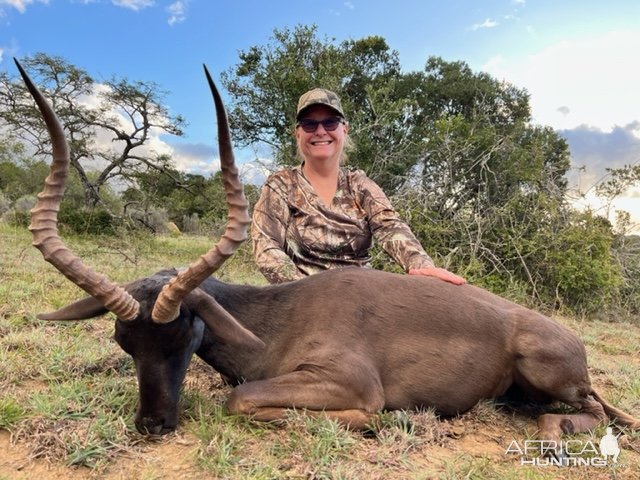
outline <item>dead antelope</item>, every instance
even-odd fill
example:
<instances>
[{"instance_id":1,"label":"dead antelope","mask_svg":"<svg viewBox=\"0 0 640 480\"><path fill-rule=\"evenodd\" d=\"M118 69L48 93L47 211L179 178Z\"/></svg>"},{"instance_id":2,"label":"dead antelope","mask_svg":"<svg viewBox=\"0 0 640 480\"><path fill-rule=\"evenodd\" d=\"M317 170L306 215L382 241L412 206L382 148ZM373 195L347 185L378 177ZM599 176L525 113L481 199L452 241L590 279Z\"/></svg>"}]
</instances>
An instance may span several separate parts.
<instances>
[{"instance_id":1,"label":"dead antelope","mask_svg":"<svg viewBox=\"0 0 640 480\"><path fill-rule=\"evenodd\" d=\"M227 284L209 277L245 240L249 216L234 162L224 105L207 72L216 108L221 159L229 212L227 228L219 243L184 271L166 270L119 287L89 269L63 245L57 234L57 210L63 194L69 159L63 130L50 107L19 66L21 72L47 123L53 143L53 160L50 175L31 215L34 244L49 262L91 296L38 318L53 320L89 319L111 311L116 315L115 340L134 360L139 386L139 406L134 420L139 431L157 434L173 430L177 426L179 389L194 353L236 384L226 403L229 412L268 421L284 418L287 408L305 409L312 414L321 414L356 429L365 428L380 410L431 407L441 415L455 415L473 407L479 400L500 396L515 389L540 405L559 400L578 410L575 414L543 414L538 420L541 439L558 440L563 432L584 431L610 419L635 429L640 428L640 421L605 402L590 385L584 345L577 336L553 320L471 285L455 286L434 278L392 274L369 269L351 268L329 271L294 282L262 287Z\"/></svg>"}]
</instances>

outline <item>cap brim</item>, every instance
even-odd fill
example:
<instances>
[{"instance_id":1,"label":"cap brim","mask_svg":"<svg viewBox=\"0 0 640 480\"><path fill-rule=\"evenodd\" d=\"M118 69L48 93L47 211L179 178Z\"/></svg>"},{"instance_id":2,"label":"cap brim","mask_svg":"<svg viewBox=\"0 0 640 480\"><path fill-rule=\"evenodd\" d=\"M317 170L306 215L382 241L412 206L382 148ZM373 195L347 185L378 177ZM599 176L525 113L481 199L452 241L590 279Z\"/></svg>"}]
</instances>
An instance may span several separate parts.
<instances>
[{"instance_id":1,"label":"cap brim","mask_svg":"<svg viewBox=\"0 0 640 480\"><path fill-rule=\"evenodd\" d=\"M301 116L311 108L315 106L324 106L331 109L332 110L339 116L343 118L345 118L343 113L338 110L332 106L325 103L317 102L319 103L315 103L308 105L307 105L298 112L296 116L296 120L300 120Z\"/></svg>"}]
</instances>

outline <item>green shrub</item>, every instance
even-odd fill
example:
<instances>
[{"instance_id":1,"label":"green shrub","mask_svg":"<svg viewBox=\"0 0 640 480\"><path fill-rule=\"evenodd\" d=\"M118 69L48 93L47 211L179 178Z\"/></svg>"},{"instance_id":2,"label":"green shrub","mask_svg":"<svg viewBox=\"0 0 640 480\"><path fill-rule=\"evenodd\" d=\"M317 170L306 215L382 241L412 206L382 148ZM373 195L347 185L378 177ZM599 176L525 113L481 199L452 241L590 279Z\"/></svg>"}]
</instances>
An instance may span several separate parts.
<instances>
[{"instance_id":1,"label":"green shrub","mask_svg":"<svg viewBox=\"0 0 640 480\"><path fill-rule=\"evenodd\" d=\"M547 309L567 309L581 315L612 309L632 311L640 306L640 281L636 281L640 266L637 253L639 242L614 255L615 236L611 224L605 219L589 211L581 212L571 208L556 198L540 193L518 193L499 206L484 210L481 214L463 209L449 216L433 208L428 197L418 191L415 195L406 195L395 202L402 217L406 219L425 249L434 259L438 265L460 274L475 284L525 305Z\"/></svg>"},{"instance_id":2,"label":"green shrub","mask_svg":"<svg viewBox=\"0 0 640 480\"><path fill-rule=\"evenodd\" d=\"M26 195L17 199L9 210L4 213L3 220L13 226L26 227L30 222L30 211L36 202L36 197L33 195Z\"/></svg>"},{"instance_id":3,"label":"green shrub","mask_svg":"<svg viewBox=\"0 0 640 480\"><path fill-rule=\"evenodd\" d=\"M10 209L10 202L9 200L4 193L0 190L0 216L1 216Z\"/></svg>"},{"instance_id":4,"label":"green shrub","mask_svg":"<svg viewBox=\"0 0 640 480\"><path fill-rule=\"evenodd\" d=\"M621 275L621 281L619 291L619 296L614 305L617 310L616 314L620 312L637 321L640 319L640 236L621 234L616 239L613 246L612 251L613 256L620 267Z\"/></svg>"},{"instance_id":5,"label":"green shrub","mask_svg":"<svg viewBox=\"0 0 640 480\"><path fill-rule=\"evenodd\" d=\"M97 208L92 210L83 210L69 204L63 203L58 214L58 218L61 229L80 234L116 235L120 222L105 210Z\"/></svg>"},{"instance_id":6,"label":"green shrub","mask_svg":"<svg viewBox=\"0 0 640 480\"><path fill-rule=\"evenodd\" d=\"M538 268L543 277L546 294L549 299L555 298L561 304L556 306L567 306L578 314L590 314L610 306L618 294L621 281L619 265L611 254L612 245L614 238L611 227L607 220L588 212L572 212L563 228L555 232L553 236L543 235L539 240L542 245L546 244L547 248L539 250L540 255L537 256Z\"/></svg>"},{"instance_id":7,"label":"green shrub","mask_svg":"<svg viewBox=\"0 0 640 480\"><path fill-rule=\"evenodd\" d=\"M30 216L29 212L23 212L12 209L5 213L2 217L3 221L7 222L10 225L18 227L27 227L30 222Z\"/></svg>"}]
</instances>

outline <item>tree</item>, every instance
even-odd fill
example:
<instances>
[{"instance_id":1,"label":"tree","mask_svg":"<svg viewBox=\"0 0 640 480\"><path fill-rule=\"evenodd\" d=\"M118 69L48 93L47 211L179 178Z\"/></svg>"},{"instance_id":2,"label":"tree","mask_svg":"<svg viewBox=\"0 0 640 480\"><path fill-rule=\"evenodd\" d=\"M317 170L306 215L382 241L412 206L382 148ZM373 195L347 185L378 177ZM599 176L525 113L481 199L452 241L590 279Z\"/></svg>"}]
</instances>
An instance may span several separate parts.
<instances>
[{"instance_id":1,"label":"tree","mask_svg":"<svg viewBox=\"0 0 640 480\"><path fill-rule=\"evenodd\" d=\"M475 282L524 300L531 299L551 305L565 305L584 312L602 307L599 299L613 297L619 286L619 268L611 259L612 232L609 224L593 214L575 212L566 201L567 181L565 175L570 165L568 143L549 127L532 125L528 91L473 70L464 62L449 62L437 57L428 57L422 71L402 72L396 51L391 50L383 38L371 37L337 43L332 39L318 38L315 27L300 26L293 30L276 30L268 45L254 46L241 54L238 65L226 72L224 81L233 98L232 116L235 135L244 145L262 141L273 148L277 165L297 164L293 131L296 103L300 93L320 85L339 94L350 122L355 149L349 153L349 164L364 171L382 186L425 247L439 263L460 272ZM385 268L383 256L376 266Z\"/></svg>"},{"instance_id":2,"label":"tree","mask_svg":"<svg viewBox=\"0 0 640 480\"><path fill-rule=\"evenodd\" d=\"M632 221L631 215L625 211L617 211L615 228L616 232L612 250L612 254L615 258L620 268L622 280L618 301L620 308L637 316L640 311L640 236L631 233L638 227ZM619 168L607 169L608 177L596 186L596 193L605 203L607 217L609 217L613 204L618 197L628 192L634 187L640 186L640 166L637 162Z\"/></svg>"},{"instance_id":3,"label":"tree","mask_svg":"<svg viewBox=\"0 0 640 480\"><path fill-rule=\"evenodd\" d=\"M157 171L144 172L136 175L136 183L139 188L131 188L125 191L122 197L125 202L125 209L136 208L147 213L159 208L165 209L169 219L173 222L182 230L189 230L196 227L187 225L191 221L197 218L197 223L203 222L205 232L216 226L223 226L227 218L227 207L222 176L220 170L210 177L182 172L172 169L167 169L163 172ZM245 185L244 189L245 195L252 205L256 202L259 193L257 188L253 185Z\"/></svg>"},{"instance_id":4,"label":"tree","mask_svg":"<svg viewBox=\"0 0 640 480\"><path fill-rule=\"evenodd\" d=\"M562 191L563 176L569 164L567 144L548 129L530 127L529 97L526 91L495 79L484 73L475 73L463 62L447 62L438 57L429 57L423 72L402 72L397 52L390 49L383 38L374 36L337 43L332 39L318 38L316 26L299 26L293 30L275 30L270 43L241 52L239 64L224 74L224 82L232 97L231 117L235 135L243 146L260 142L272 146L277 165L297 164L293 131L296 103L300 94L318 85L338 92L349 118L355 149L349 153L349 164L362 169L392 195L400 188L421 178L423 186L435 193L443 187L436 185L453 172L456 176L439 193L444 197L463 192L467 196L489 181L492 187L484 190L494 198L505 198L504 188L521 188L513 178L520 178L521 170L529 169L528 178L537 174L532 170L554 170L554 183ZM532 165L531 158L521 155L529 148L519 146L523 142L535 146L538 161ZM454 197L449 202L464 207L465 203Z\"/></svg>"},{"instance_id":5,"label":"tree","mask_svg":"<svg viewBox=\"0 0 640 480\"><path fill-rule=\"evenodd\" d=\"M295 139L293 133L298 97L309 89L320 86L335 91L341 98L351 125L351 135L357 147L350 155L349 165L363 169L384 188L394 189L417 159L408 150L411 146L411 113L414 102L402 92L403 78L397 52L390 49L382 37L374 37L345 41L337 46L331 38L319 39L316 26L299 26L294 29L275 30L271 44L256 46L240 53L240 63L223 74L223 83L232 96L231 120L234 134L241 145L261 143L271 146L277 165L292 165L297 163Z\"/></svg>"},{"instance_id":6,"label":"tree","mask_svg":"<svg viewBox=\"0 0 640 480\"><path fill-rule=\"evenodd\" d=\"M620 168L606 168L608 177L596 186L596 195L605 201L606 209L606 216L608 217L611 211L615 199L627 192L633 187L640 184L640 159L634 165L626 165Z\"/></svg>"},{"instance_id":7,"label":"tree","mask_svg":"<svg viewBox=\"0 0 640 480\"><path fill-rule=\"evenodd\" d=\"M171 116L162 102L164 94L155 83L113 78L99 84L84 71L61 58L39 53L20 60L44 93L51 101L65 129L71 152L71 164L83 187L86 207L93 208L99 204L105 207L100 190L111 180L126 180L138 172L167 168L169 157L154 152L147 147L151 134L162 132L181 136L184 120L179 116ZM48 136L39 113L21 80L0 72L0 119L4 125L17 139L26 143L37 158L50 154ZM95 171L98 175L90 175L89 171Z\"/></svg>"},{"instance_id":8,"label":"tree","mask_svg":"<svg viewBox=\"0 0 640 480\"><path fill-rule=\"evenodd\" d=\"M421 162L422 185L441 201L438 211L467 208L478 211L504 204L513 195L521 191L545 191L562 198L566 189L565 173L570 166L568 144L551 129L532 125L527 92L507 83L497 81L485 73L475 73L463 62L446 62L438 57L430 57L427 62L424 73L414 75L415 93L419 106L415 121L423 127L424 142Z\"/></svg>"}]
</instances>

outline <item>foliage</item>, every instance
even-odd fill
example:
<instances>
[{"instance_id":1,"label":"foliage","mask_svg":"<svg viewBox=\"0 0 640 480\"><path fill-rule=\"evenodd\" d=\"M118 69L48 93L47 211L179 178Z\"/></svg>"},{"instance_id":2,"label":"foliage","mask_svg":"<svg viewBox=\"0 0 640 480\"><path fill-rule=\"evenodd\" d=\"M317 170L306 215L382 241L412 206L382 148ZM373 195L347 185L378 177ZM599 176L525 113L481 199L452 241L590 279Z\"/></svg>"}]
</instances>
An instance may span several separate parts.
<instances>
[{"instance_id":1,"label":"foliage","mask_svg":"<svg viewBox=\"0 0 640 480\"><path fill-rule=\"evenodd\" d=\"M1 218L3 214L9 210L10 206L10 202L5 195L1 189L0 192L0 216Z\"/></svg>"},{"instance_id":2,"label":"foliage","mask_svg":"<svg viewBox=\"0 0 640 480\"><path fill-rule=\"evenodd\" d=\"M618 211L616 222L614 227L615 237L612 244L611 253L620 269L621 283L618 296L614 298L611 307L617 313L622 312L636 316L640 315L640 237L636 234L632 234L633 226L629 212ZM605 203L607 217L616 198L623 194L640 185L640 167L637 163L614 169L607 169L608 177L596 187L596 193Z\"/></svg>"},{"instance_id":3,"label":"foliage","mask_svg":"<svg viewBox=\"0 0 640 480\"><path fill-rule=\"evenodd\" d=\"M358 40L348 40L336 46L332 40L317 38L316 27L299 26L295 29L274 30L273 43L263 46L254 46L240 54L240 64L223 74L223 82L232 97L231 115L233 131L241 146L262 142L272 148L276 162L282 166L296 163L296 148L293 131L298 97L307 90L319 86L333 90L340 95L352 127L352 136L358 146L349 159L351 164L364 169L385 188L392 187L396 182L396 174L406 171L417 159L406 152L413 147L411 134L415 124L411 122L410 114L413 103L405 94L397 51L391 51L382 37L369 37Z\"/></svg>"},{"instance_id":4,"label":"foliage","mask_svg":"<svg viewBox=\"0 0 640 480\"><path fill-rule=\"evenodd\" d=\"M437 264L457 271L475 283L523 302L586 313L609 310L634 314L640 310L640 261L636 242L628 238L629 223L623 215L615 227L592 212L576 212L566 201L569 154L568 143L549 127L532 124L527 91L472 69L464 62L428 57L421 71L402 71L398 52L390 48L384 38L376 36L341 41L318 37L315 25L275 30L269 42L240 51L238 64L223 73L223 82L231 96L230 123L239 146L268 145L278 166L298 163L293 133L295 109L300 93L318 85L334 90L341 96L355 147L349 151L349 166L361 169L381 185ZM62 118L71 146L73 167L60 216L62 229L79 233L117 234L123 228L159 233L220 234L227 217L221 173L209 177L178 171L169 155L153 154L145 147L153 130L180 135L184 120L170 115L162 102L164 94L151 82L133 82L114 78L99 84L83 70L58 57L37 54L23 60ZM42 123L21 82L3 73L0 77L0 119L13 133L0 141L0 208L4 219L16 225L28 225L28 211L15 202L38 191L48 168L41 157L49 152ZM596 191L610 206L615 198L640 180L638 165L610 170L610 176ZM378 249L374 253L375 267L398 271ZM255 185L247 185L244 192L253 206L260 192ZM107 149L97 135L112 139ZM118 192L111 188L118 179Z\"/></svg>"},{"instance_id":5,"label":"foliage","mask_svg":"<svg viewBox=\"0 0 640 480\"><path fill-rule=\"evenodd\" d=\"M640 165L637 164L633 165L626 165L620 168L613 169L609 168L606 169L608 176L605 181L599 183L596 187L596 194L607 202L607 208L610 208L613 201L632 187L640 184Z\"/></svg>"},{"instance_id":6,"label":"foliage","mask_svg":"<svg viewBox=\"0 0 640 480\"><path fill-rule=\"evenodd\" d=\"M555 293L555 300L561 305L565 303L579 313L593 313L601 310L611 303L612 297L616 296L620 281L619 266L615 263L610 251L614 239L610 224L603 218L587 212L571 212L565 220L565 224L555 232L543 230L535 241L540 245L547 245L546 249L538 248L539 253L535 263L543 280L546 296L552 298Z\"/></svg>"},{"instance_id":7,"label":"foliage","mask_svg":"<svg viewBox=\"0 0 640 480\"><path fill-rule=\"evenodd\" d=\"M350 123L355 147L349 154L349 165L363 169L383 187L429 253L442 265L460 272L474 282L522 301L587 313L598 311L618 297L622 283L620 265L611 254L615 237L610 223L590 212L575 212L566 201L567 181L565 175L570 165L568 143L550 128L532 124L527 91L472 70L463 62L449 62L437 57L428 58L422 71L402 72L397 54L379 36L341 42L318 37L316 27L299 26L294 29L275 30L269 43L240 52L240 63L225 73L224 82L232 96L234 133L242 144L262 142L273 147L276 161L281 165L296 163L295 146L291 133L298 95L317 85L334 90L341 98ZM385 268L385 258L376 251L376 266ZM627 182L633 172L618 176Z\"/></svg>"},{"instance_id":8,"label":"foliage","mask_svg":"<svg viewBox=\"0 0 640 480\"><path fill-rule=\"evenodd\" d=\"M220 170L210 177L182 172L174 169L168 168L161 171L155 171L140 173L135 176L137 188L130 188L125 191L122 196L127 213L133 210L147 214L162 205L166 210L167 220L175 223L181 231L192 233L207 233L226 222L227 210L222 177ZM255 203L259 193L257 187L253 185L244 185L244 192L251 205Z\"/></svg>"},{"instance_id":9,"label":"foliage","mask_svg":"<svg viewBox=\"0 0 640 480\"><path fill-rule=\"evenodd\" d=\"M472 282L525 304L568 309L583 314L595 313L612 304L619 295L621 282L620 265L611 254L615 237L609 222L591 212L578 212L566 206L561 199L542 193L517 194L512 196L506 204L488 208L480 215L474 211L457 211L451 216L443 215L429 203L431 196L410 189L394 199L402 216L408 220L414 232L428 251L436 253L436 262L459 272Z\"/></svg>"},{"instance_id":10,"label":"foliage","mask_svg":"<svg viewBox=\"0 0 640 480\"><path fill-rule=\"evenodd\" d=\"M618 265L621 270L622 281L619 289L619 296L615 299L614 306L618 308L620 313L625 313L640 317L640 236L636 235L617 235L614 241L612 250Z\"/></svg>"},{"instance_id":11,"label":"foliage","mask_svg":"<svg viewBox=\"0 0 640 480\"><path fill-rule=\"evenodd\" d=\"M118 228L118 222L107 210L96 208L89 210L80 210L76 208L68 203L62 203L59 213L58 220L62 230L66 233L70 233L96 235L116 235Z\"/></svg>"},{"instance_id":12,"label":"foliage","mask_svg":"<svg viewBox=\"0 0 640 480\"><path fill-rule=\"evenodd\" d=\"M4 397L5 398L0 398L0 428L10 429L22 419L24 415L24 408L19 403L12 399Z\"/></svg>"},{"instance_id":13,"label":"foliage","mask_svg":"<svg viewBox=\"0 0 640 480\"><path fill-rule=\"evenodd\" d=\"M12 208L7 211L3 216L4 220L11 225L26 227L30 221L30 210L34 205L36 201L36 197L33 195L24 195L15 201Z\"/></svg>"},{"instance_id":14,"label":"foliage","mask_svg":"<svg viewBox=\"0 0 640 480\"><path fill-rule=\"evenodd\" d=\"M0 140L0 189L9 200L14 201L22 196L36 193L41 187L48 173L49 167L44 161L31 159L26 155L25 146L21 143L9 137Z\"/></svg>"}]
</instances>

